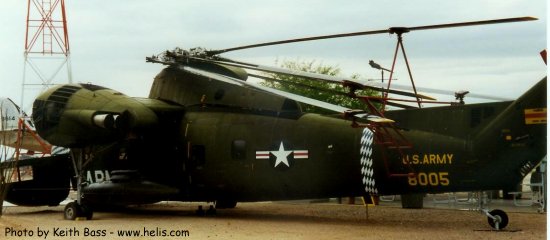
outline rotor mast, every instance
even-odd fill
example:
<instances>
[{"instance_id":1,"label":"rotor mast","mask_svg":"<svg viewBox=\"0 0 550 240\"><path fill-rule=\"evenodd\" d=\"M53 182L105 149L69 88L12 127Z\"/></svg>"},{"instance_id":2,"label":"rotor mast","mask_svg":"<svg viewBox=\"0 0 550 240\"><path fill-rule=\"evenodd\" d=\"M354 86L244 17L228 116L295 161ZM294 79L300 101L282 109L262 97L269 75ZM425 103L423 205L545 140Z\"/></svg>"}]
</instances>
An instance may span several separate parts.
<instances>
[{"instance_id":1,"label":"rotor mast","mask_svg":"<svg viewBox=\"0 0 550 240\"><path fill-rule=\"evenodd\" d=\"M387 104L389 92L388 92L391 86L392 78L393 80L393 75L397 58L397 54L401 48L405 62L408 72L409 78L410 78L414 94L419 108L421 108L421 100L418 95L418 94L412 74L412 73L408 59L405 50L403 43L403 39L402 34L411 31L407 28L403 27L393 27L389 29L391 34L397 34L397 42L395 50L391 69L390 70L390 74L387 86L387 91L383 93L384 97L383 98L382 111L384 111Z\"/></svg>"}]
</instances>

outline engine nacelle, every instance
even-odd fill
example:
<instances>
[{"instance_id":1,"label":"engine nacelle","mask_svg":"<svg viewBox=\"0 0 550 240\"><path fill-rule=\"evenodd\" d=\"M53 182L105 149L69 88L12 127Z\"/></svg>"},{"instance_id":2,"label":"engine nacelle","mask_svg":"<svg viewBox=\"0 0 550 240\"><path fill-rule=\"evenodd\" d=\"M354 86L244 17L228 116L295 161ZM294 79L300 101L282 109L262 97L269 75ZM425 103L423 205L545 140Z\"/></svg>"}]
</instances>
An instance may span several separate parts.
<instances>
[{"instance_id":1,"label":"engine nacelle","mask_svg":"<svg viewBox=\"0 0 550 240\"><path fill-rule=\"evenodd\" d=\"M65 147L78 147L91 144L104 143L119 139L125 136L131 131L139 131L143 129L150 129L158 124L157 114L147 105L156 100L132 98L113 90L90 84L69 84L53 87L38 97L33 104L33 112L32 117L39 135L53 145ZM166 104L162 102L153 104Z\"/></svg>"},{"instance_id":2,"label":"engine nacelle","mask_svg":"<svg viewBox=\"0 0 550 240\"><path fill-rule=\"evenodd\" d=\"M80 123L89 127L99 127L105 129L115 129L115 119L118 118L119 114L113 113L101 113L97 111L93 110L76 110L70 109L65 111L64 115L68 118L72 119L72 120Z\"/></svg>"}]
</instances>

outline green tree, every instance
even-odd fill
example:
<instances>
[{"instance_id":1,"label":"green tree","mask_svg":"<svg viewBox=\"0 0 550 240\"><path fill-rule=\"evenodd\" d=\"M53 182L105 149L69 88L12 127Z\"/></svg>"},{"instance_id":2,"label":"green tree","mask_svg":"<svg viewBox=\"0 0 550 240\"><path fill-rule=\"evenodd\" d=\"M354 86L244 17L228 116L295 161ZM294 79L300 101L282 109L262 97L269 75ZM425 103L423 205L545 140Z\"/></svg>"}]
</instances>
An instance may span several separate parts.
<instances>
[{"instance_id":1,"label":"green tree","mask_svg":"<svg viewBox=\"0 0 550 240\"><path fill-rule=\"evenodd\" d=\"M277 73L267 73L268 77L282 81L266 81L262 83L263 85L310 98L353 109L366 109L366 105L360 100L338 93L349 93L348 89L340 84L331 83L326 81L301 78ZM327 75L332 76L339 76L341 72L340 68L336 66L329 66L321 64L316 64L315 60L309 61L286 61L281 62L280 66L287 69ZM325 114L330 112L324 109L314 106L302 104L302 109L307 112L321 113ZM370 90L360 90L356 91L356 95L379 96L378 92ZM355 74L351 76L351 80L357 80L361 75ZM312 86L307 88L303 85Z\"/></svg>"}]
</instances>

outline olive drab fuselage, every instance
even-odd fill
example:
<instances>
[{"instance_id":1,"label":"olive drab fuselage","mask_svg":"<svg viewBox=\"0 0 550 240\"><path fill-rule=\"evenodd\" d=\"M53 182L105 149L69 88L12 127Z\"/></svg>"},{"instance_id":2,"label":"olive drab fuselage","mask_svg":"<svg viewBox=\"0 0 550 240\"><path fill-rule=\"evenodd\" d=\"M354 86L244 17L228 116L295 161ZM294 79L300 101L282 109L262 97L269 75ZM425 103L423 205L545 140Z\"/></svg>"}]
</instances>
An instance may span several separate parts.
<instances>
[{"instance_id":1,"label":"olive drab fuselage","mask_svg":"<svg viewBox=\"0 0 550 240\"><path fill-rule=\"evenodd\" d=\"M227 200L236 201L255 201L394 194L447 192L502 189L515 185L546 156L546 124L526 124L526 111L546 110L546 78L516 101L393 111L386 111L385 117L395 120L398 131L411 146L397 150L382 143L377 136L384 129L369 127L354 127L351 120L335 115L322 115L303 112L299 103L273 94L209 79L182 71L175 67L167 67L156 77L148 99L131 98L113 90L82 84L59 86L43 94L35 103L33 116L39 134L47 140L64 147L86 149L93 160L85 169L89 201L103 201L114 192L98 184L131 172L139 177L135 187L143 186L142 192L131 192L132 187L119 187L115 180L110 187L124 189L126 196L111 197L123 203L136 203L142 195L143 203L164 200L203 201ZM246 73L241 70L215 65L208 69L245 81Z\"/></svg>"}]
</instances>

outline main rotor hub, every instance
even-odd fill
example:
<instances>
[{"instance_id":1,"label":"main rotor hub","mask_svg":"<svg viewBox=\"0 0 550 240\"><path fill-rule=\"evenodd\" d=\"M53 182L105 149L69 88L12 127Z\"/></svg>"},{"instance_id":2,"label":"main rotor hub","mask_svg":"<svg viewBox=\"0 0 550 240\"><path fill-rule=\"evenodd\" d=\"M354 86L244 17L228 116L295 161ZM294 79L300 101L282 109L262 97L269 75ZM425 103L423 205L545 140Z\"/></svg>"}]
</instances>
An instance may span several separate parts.
<instances>
[{"instance_id":1,"label":"main rotor hub","mask_svg":"<svg viewBox=\"0 0 550 240\"><path fill-rule=\"evenodd\" d=\"M207 49L200 47L192 48L188 50L184 50L184 49L177 47L173 50L167 50L157 55L154 55L150 57L146 57L146 62L150 62L159 63L167 65L178 64L184 64L189 62L190 58L197 58L208 59L212 58L208 53Z\"/></svg>"},{"instance_id":2,"label":"main rotor hub","mask_svg":"<svg viewBox=\"0 0 550 240\"><path fill-rule=\"evenodd\" d=\"M390 34L395 34L400 35L404 33L410 32L410 29L406 27L392 27L388 29Z\"/></svg>"}]
</instances>

